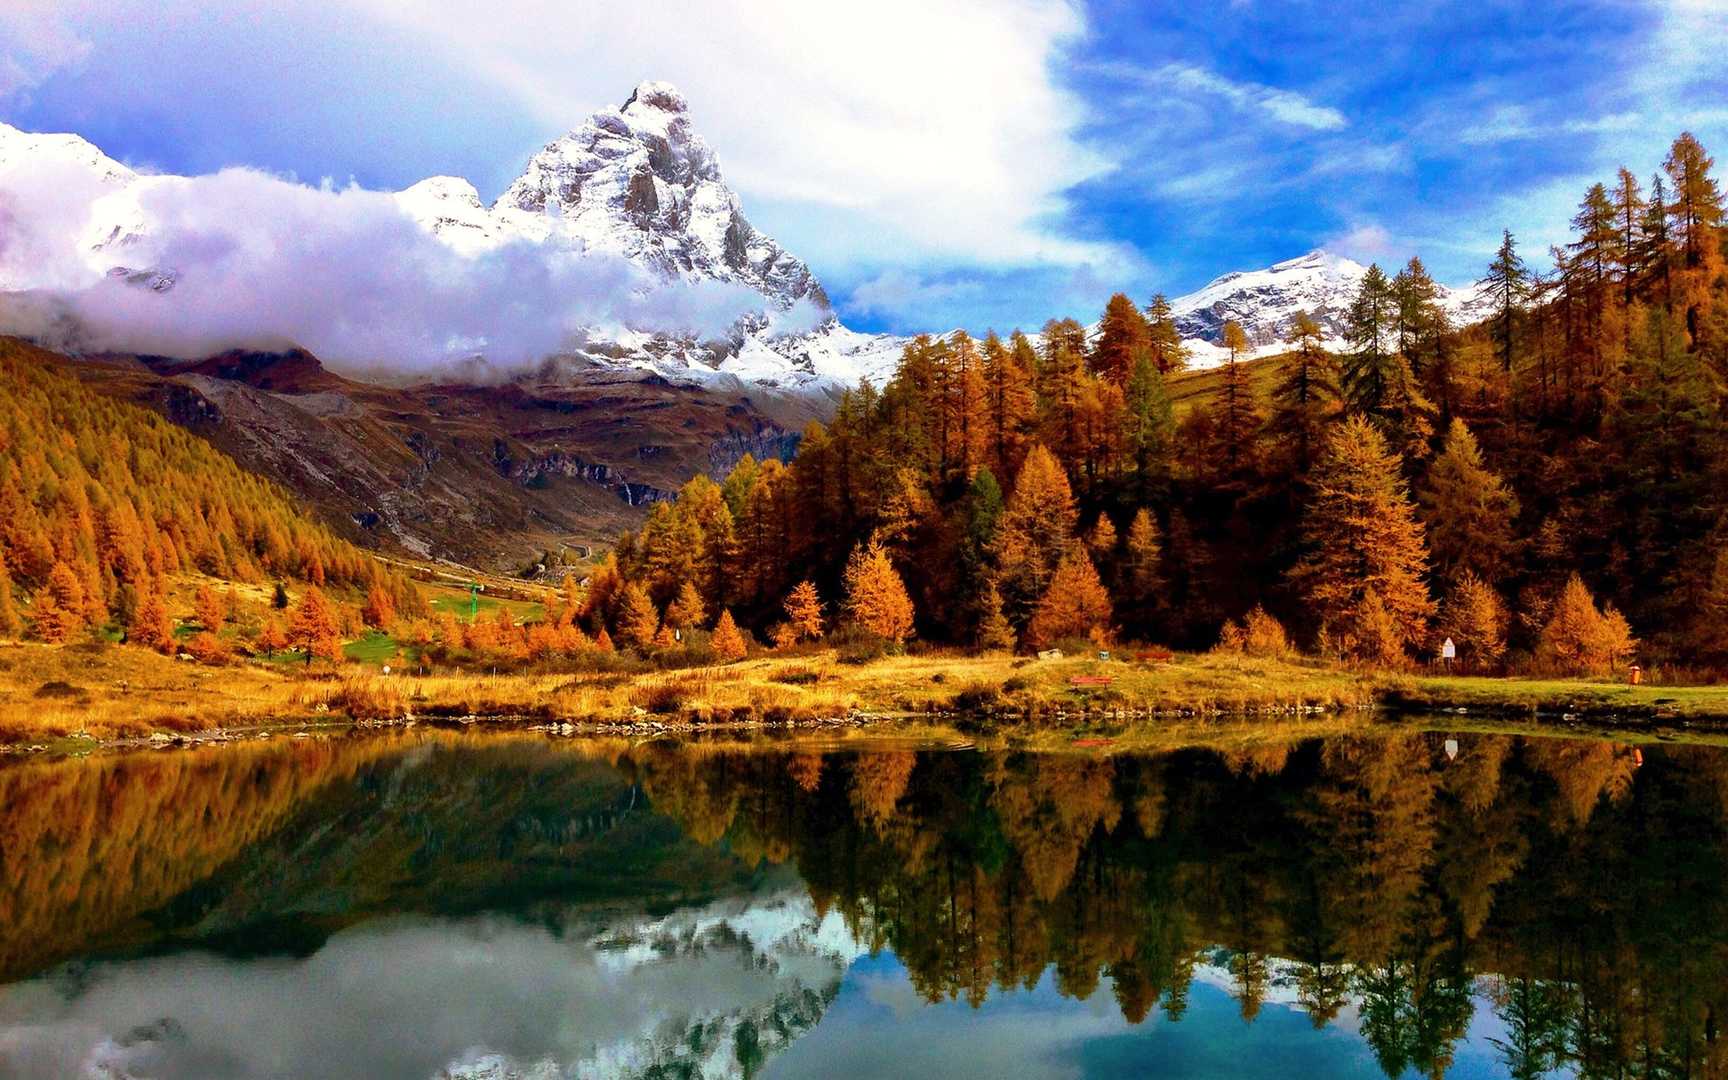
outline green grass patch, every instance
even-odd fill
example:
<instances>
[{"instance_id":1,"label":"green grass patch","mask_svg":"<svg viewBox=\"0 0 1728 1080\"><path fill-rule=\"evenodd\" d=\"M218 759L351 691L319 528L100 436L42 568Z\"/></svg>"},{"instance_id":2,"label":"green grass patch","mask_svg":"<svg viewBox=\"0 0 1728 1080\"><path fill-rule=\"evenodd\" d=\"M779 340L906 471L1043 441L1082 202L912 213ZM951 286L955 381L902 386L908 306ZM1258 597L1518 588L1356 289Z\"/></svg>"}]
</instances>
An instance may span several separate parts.
<instances>
[{"instance_id":1,"label":"green grass patch","mask_svg":"<svg viewBox=\"0 0 1728 1080\"><path fill-rule=\"evenodd\" d=\"M1728 719L1728 686L1694 686L1630 685L1623 682L1602 682L1567 679L1502 678L1451 676L1413 676L1389 680L1386 691L1393 702L1405 708L1456 707L1536 712L1649 714L1662 717Z\"/></svg>"},{"instance_id":2,"label":"green grass patch","mask_svg":"<svg viewBox=\"0 0 1728 1080\"><path fill-rule=\"evenodd\" d=\"M431 610L435 613L449 613L464 621L468 620L471 608L468 591L447 586L421 584L422 591L426 594ZM478 599L478 617L495 617L499 607L507 608L514 619L520 622L538 621L545 618L545 605L538 603L496 598L481 593Z\"/></svg>"},{"instance_id":3,"label":"green grass patch","mask_svg":"<svg viewBox=\"0 0 1728 1080\"><path fill-rule=\"evenodd\" d=\"M371 631L359 639L346 643L343 648L344 654L348 660L364 663L379 664L387 663L395 659L399 651L395 639L389 634L379 631Z\"/></svg>"}]
</instances>

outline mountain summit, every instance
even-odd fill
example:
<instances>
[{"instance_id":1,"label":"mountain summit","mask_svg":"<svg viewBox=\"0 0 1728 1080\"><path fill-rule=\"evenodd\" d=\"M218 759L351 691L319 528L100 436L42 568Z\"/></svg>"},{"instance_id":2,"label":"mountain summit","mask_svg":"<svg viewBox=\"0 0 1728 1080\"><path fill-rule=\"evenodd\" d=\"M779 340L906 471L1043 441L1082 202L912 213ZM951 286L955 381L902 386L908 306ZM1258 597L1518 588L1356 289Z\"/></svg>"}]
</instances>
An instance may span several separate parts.
<instances>
[{"instance_id":1,"label":"mountain summit","mask_svg":"<svg viewBox=\"0 0 1728 1080\"><path fill-rule=\"evenodd\" d=\"M715 153L692 125L686 98L669 83L645 80L618 109L599 112L534 155L522 173L488 209L468 182L443 176L424 181L396 195L400 204L423 226L464 253L479 253L516 240L619 255L666 281L727 283L748 289L762 297L763 309L742 318L725 341L707 342L629 335L624 341L592 338L576 350L595 363L637 363L673 377L729 376L783 388L836 390L866 377L881 382L891 370L905 342L892 336L856 334L838 323L824 289L807 264L750 225L738 196L724 183Z\"/></svg>"},{"instance_id":2,"label":"mountain summit","mask_svg":"<svg viewBox=\"0 0 1728 1080\"><path fill-rule=\"evenodd\" d=\"M677 382L728 390L756 388L807 396L832 396L866 378L879 384L891 374L906 339L854 332L840 323L811 267L750 225L737 195L724 183L715 154L694 127L687 99L671 84L651 81L639 84L619 108L598 112L533 155L518 178L489 207L465 178L432 176L393 195L396 205L423 228L462 256L479 259L507 245L541 249L549 256L595 254L621 258L642 272L643 281L709 289L701 303L735 321L720 335L668 334L662 326L591 326L574 333L544 373L589 368L640 370ZM65 259L51 272L27 251L0 252L0 292L76 290L105 274L148 288L174 304L175 268L154 266L149 251L161 227L144 208L146 191L188 183L181 176L136 174L76 135L32 135L0 123L0 182L10 174L62 177L69 188L87 193L87 219L75 227L76 273L69 276ZM376 356L376 366L388 368L391 357ZM623 281L618 288L652 288Z\"/></svg>"}]
</instances>

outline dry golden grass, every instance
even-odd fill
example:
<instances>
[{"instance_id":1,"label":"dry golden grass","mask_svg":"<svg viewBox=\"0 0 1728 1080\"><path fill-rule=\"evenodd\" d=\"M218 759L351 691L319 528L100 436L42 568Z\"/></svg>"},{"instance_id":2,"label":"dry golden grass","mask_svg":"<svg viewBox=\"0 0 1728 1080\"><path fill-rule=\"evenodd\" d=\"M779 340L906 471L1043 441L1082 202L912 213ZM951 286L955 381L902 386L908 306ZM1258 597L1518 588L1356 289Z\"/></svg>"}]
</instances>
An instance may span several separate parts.
<instances>
[{"instance_id":1,"label":"dry golden grass","mask_svg":"<svg viewBox=\"0 0 1728 1080\"><path fill-rule=\"evenodd\" d=\"M1153 665L1082 657L1047 660L936 651L849 664L829 649L760 655L731 665L661 671L528 674L377 674L373 664L305 670L249 662L212 669L124 646L49 646L0 644L0 744L43 743L79 732L101 739L137 738L152 733L326 722L394 722L409 718L506 718L602 724L807 722L861 715L896 718L901 730L953 735L956 724L975 737L995 732L1026 738L1095 734L1134 739L1201 727L1217 732L1222 718L1249 718L1243 732L1256 724L1287 732L1319 718L1387 701L1420 702L1429 709L1468 703L1474 709L1499 703L1529 711L1548 701L1626 706L1635 721L1644 707L1695 719L1728 718L1728 687L1673 689L1646 686L1631 694L1597 684L1447 679L1353 671L1311 660L1208 653Z\"/></svg>"},{"instance_id":2,"label":"dry golden grass","mask_svg":"<svg viewBox=\"0 0 1728 1080\"><path fill-rule=\"evenodd\" d=\"M102 740L145 736L157 731L182 732L292 718L296 681L273 670L255 665L211 668L169 658L147 650L123 646L0 644L0 744L51 740L83 732Z\"/></svg>"}]
</instances>

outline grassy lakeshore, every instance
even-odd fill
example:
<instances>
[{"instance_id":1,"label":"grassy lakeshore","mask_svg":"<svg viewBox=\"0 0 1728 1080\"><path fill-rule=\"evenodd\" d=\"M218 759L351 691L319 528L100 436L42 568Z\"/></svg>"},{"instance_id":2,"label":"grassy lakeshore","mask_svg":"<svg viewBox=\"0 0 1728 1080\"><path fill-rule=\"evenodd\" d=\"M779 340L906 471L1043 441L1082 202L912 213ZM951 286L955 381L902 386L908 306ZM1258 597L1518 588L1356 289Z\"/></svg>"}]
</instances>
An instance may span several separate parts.
<instances>
[{"instance_id":1,"label":"grassy lakeshore","mask_svg":"<svg viewBox=\"0 0 1728 1080\"><path fill-rule=\"evenodd\" d=\"M1220 654L1180 655L1166 663L1144 664L1081 658L1052 659L931 653L846 663L830 650L764 655L731 665L668 670L501 674L382 675L377 664L352 662L337 668L255 663L210 668L131 647L0 645L0 745L43 744L73 736L113 740L219 729L295 726L311 722L391 722L411 718L519 718L612 725L683 723L794 723L858 716L911 723L930 718L972 733L1113 732L1160 729L1191 718L1244 717L1289 722L1290 717L1384 706L1406 711L1462 709L1487 716L1583 715L1628 724L1728 721L1728 687L1629 686L1570 680L1495 679L1388 674L1343 668L1312 660L1279 660Z\"/></svg>"}]
</instances>

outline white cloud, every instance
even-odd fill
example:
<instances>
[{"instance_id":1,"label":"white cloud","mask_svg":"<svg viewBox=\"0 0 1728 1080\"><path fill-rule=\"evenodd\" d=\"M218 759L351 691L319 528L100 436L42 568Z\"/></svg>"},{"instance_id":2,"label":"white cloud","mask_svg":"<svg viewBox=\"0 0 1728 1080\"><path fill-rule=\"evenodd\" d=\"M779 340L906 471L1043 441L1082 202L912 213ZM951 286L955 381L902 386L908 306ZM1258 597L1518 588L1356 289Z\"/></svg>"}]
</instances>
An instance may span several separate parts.
<instances>
[{"instance_id":1,"label":"white cloud","mask_svg":"<svg viewBox=\"0 0 1728 1080\"><path fill-rule=\"evenodd\" d=\"M1484 121L1466 127L1460 134L1460 140L1470 146L1550 137L1556 135L1603 134L1636 130L1642 122L1640 114L1634 111L1615 112L1592 118L1543 121L1533 118L1525 106L1513 104L1500 106Z\"/></svg>"},{"instance_id":2,"label":"white cloud","mask_svg":"<svg viewBox=\"0 0 1728 1080\"><path fill-rule=\"evenodd\" d=\"M1222 99L1239 110L1261 113L1278 123L1319 131L1335 131L1348 127L1348 118L1338 109L1316 103L1300 93L1250 82L1230 80L1214 72L1191 64L1171 63L1150 70L1122 64L1099 65L1101 73L1157 90L1186 90Z\"/></svg>"},{"instance_id":3,"label":"white cloud","mask_svg":"<svg viewBox=\"0 0 1728 1080\"><path fill-rule=\"evenodd\" d=\"M109 349L194 357L237 347L272 348L299 344L345 370L425 370L483 353L494 366L524 365L558 351L585 327L614 328L716 336L740 316L762 308L762 298L741 284L661 282L622 258L521 242L467 258L421 229L389 193L300 185L241 168L199 178L147 177L116 197L137 199L135 218L145 230L138 240L101 254L94 268L81 242L92 221L106 221L113 205L66 199L69 184L52 170L20 169L5 177L0 199L12 239L0 253L0 280L23 278L41 291L8 298L0 317L11 330L86 349ZM133 268L171 269L178 277L170 292L160 293L97 273L107 263L123 261ZM781 317L788 331L811 321L811 313L797 309Z\"/></svg>"},{"instance_id":4,"label":"white cloud","mask_svg":"<svg viewBox=\"0 0 1728 1080\"><path fill-rule=\"evenodd\" d=\"M849 294L849 309L861 313L891 314L978 293L983 285L975 281L933 281L901 268L891 268L857 285Z\"/></svg>"},{"instance_id":5,"label":"white cloud","mask_svg":"<svg viewBox=\"0 0 1728 1080\"><path fill-rule=\"evenodd\" d=\"M1338 235L1326 239L1322 245L1328 251L1362 262L1385 262L1393 257L1402 255L1404 248L1384 225L1377 222L1363 222L1355 225Z\"/></svg>"},{"instance_id":6,"label":"white cloud","mask_svg":"<svg viewBox=\"0 0 1728 1080\"><path fill-rule=\"evenodd\" d=\"M641 78L662 78L676 83L691 102L693 121L717 150L726 176L746 195L747 208L793 249L821 264L861 259L857 245L832 243L869 230L875 238L868 260L881 264L933 259L989 265L1107 261L1118 257L1111 246L1071 238L1055 222L1067 208L1063 191L1106 168L1108 163L1076 138L1085 105L1060 87L1055 76L1065 50L1086 28L1078 5L1059 0L884 0L866 5L809 4L796 0L679 0L650 4L569 5L561 0L501 0L480 20L463 0L347 0L412 32L456 42L475 67L521 95L551 128L565 129L599 106L617 104Z\"/></svg>"}]
</instances>

